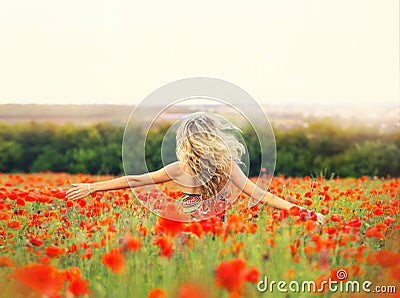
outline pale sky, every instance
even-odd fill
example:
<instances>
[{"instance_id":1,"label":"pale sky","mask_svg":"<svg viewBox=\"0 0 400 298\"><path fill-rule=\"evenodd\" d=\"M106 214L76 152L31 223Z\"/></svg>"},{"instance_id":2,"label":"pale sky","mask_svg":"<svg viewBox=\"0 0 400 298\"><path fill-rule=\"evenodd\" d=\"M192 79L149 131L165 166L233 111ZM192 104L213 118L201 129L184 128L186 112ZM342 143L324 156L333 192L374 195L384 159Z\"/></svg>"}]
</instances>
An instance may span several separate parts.
<instances>
[{"instance_id":1,"label":"pale sky","mask_svg":"<svg viewBox=\"0 0 400 298\"><path fill-rule=\"evenodd\" d=\"M284 103L293 102L316 103L339 103L350 101L362 104L379 102L394 103L399 102L399 0L324 0L220 1L211 0L194 1L70 0L66 1L48 0L0 0L0 103L32 103L61 104L84 103L135 104L162 85L179 79L201 76L219 78L235 84L247 91L260 103Z\"/></svg>"}]
</instances>

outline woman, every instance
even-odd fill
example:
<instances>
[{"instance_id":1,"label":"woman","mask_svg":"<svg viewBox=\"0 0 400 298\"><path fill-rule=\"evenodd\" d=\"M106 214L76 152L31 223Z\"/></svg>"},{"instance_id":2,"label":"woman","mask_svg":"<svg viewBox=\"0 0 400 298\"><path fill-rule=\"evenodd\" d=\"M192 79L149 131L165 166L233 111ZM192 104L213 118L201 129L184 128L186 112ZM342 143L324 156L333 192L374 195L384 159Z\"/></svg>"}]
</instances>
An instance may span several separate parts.
<instances>
[{"instance_id":1,"label":"woman","mask_svg":"<svg viewBox=\"0 0 400 298\"><path fill-rule=\"evenodd\" d=\"M191 218L200 218L205 214L209 217L215 214L221 214L227 202L225 194L230 181L254 200L279 209L289 209L294 206L301 207L280 198L270 192L266 192L257 186L245 176L237 163L241 163L241 157L245 150L243 145L232 135L219 128L221 124L216 117L205 113L195 113L187 117L180 126L177 132L177 154L178 160L156 171L140 175L130 175L101 182L78 184L73 184L74 187L67 191L67 198L73 200L85 197L95 192L120 189L131 187L132 188L161 183L173 180L179 185L184 195L178 201L182 208L183 213L189 214ZM319 224L323 224L326 218L322 215L316 212L316 219Z\"/></svg>"}]
</instances>

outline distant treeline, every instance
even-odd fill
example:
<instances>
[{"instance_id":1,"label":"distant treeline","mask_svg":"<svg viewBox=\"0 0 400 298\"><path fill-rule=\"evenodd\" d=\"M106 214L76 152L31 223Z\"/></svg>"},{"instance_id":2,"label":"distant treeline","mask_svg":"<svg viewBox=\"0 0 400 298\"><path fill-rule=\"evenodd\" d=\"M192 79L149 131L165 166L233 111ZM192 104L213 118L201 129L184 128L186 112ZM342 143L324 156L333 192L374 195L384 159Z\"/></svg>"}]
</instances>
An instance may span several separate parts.
<instances>
[{"instance_id":1,"label":"distant treeline","mask_svg":"<svg viewBox=\"0 0 400 298\"><path fill-rule=\"evenodd\" d=\"M362 175L383 176L389 174L393 176L400 176L400 131L389 134L380 134L378 130L364 127L339 128L333 120L325 119L321 121L311 123L307 126L285 131L274 129L276 139L277 155L275 175L283 174L287 176L303 176L307 175L316 176L322 174L326 176L357 177ZM45 171L120 175L124 173L121 159L122 155L121 145L125 128L105 123L89 126L81 127L70 125L59 126L50 124L30 123L26 124L10 125L0 124L0 172L34 172ZM146 144L146 159L149 170L155 170L162 166L160 150L163 136L169 127L157 127L151 131ZM250 154L250 175L254 176L259 174L260 167L259 148L258 140L251 129L247 128L242 131L243 136ZM142 136L144 131L137 134Z\"/></svg>"}]
</instances>

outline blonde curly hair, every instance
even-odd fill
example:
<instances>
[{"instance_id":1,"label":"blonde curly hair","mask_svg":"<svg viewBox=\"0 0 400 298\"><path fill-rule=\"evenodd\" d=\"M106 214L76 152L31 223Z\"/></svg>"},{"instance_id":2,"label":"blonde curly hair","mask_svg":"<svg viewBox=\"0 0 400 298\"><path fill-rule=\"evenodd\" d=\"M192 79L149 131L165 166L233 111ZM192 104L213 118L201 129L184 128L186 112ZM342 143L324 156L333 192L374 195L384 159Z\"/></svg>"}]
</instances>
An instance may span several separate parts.
<instances>
[{"instance_id":1,"label":"blonde curly hair","mask_svg":"<svg viewBox=\"0 0 400 298\"><path fill-rule=\"evenodd\" d=\"M232 130L239 131L238 128L230 124L223 124L221 119L212 114L202 113L189 114L178 129L176 139L177 143L176 152L179 161L186 165L193 176L194 176L203 196L212 202L216 202L216 197L226 186L229 179L229 174L232 161L242 164L241 157L245 152L245 147L232 132Z\"/></svg>"}]
</instances>

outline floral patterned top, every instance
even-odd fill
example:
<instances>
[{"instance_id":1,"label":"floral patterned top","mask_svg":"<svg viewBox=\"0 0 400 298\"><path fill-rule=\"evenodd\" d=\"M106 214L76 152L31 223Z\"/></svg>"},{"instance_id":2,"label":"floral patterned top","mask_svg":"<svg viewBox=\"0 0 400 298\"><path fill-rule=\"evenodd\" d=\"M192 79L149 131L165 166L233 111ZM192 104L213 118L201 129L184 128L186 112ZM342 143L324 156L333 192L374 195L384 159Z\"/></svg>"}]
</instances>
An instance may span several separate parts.
<instances>
[{"instance_id":1,"label":"floral patterned top","mask_svg":"<svg viewBox=\"0 0 400 298\"><path fill-rule=\"evenodd\" d=\"M221 195L216 203L213 207L213 210L210 210L210 207L206 203L206 201L201 194L195 194L183 193L182 197L178 198L178 202L180 202L184 213L190 213L191 217L196 220L197 219L201 220L204 216L210 213L219 216L224 223L225 220L225 211L227 203L227 199L225 195Z\"/></svg>"}]
</instances>

